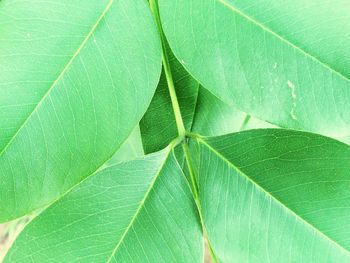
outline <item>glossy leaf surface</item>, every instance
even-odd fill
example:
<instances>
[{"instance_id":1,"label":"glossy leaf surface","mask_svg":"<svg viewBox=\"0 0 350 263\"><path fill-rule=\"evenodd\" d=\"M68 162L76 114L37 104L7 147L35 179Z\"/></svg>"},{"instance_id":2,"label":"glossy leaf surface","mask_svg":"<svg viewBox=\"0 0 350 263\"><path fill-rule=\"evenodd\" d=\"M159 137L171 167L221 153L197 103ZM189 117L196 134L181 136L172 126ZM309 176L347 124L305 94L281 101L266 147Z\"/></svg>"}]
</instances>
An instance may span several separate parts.
<instances>
[{"instance_id":1,"label":"glossy leaf surface","mask_svg":"<svg viewBox=\"0 0 350 263\"><path fill-rule=\"evenodd\" d=\"M163 28L172 49L177 58L202 85L222 100L253 116L279 126L316 132L333 137L349 136L350 124L350 73L349 52L350 38L348 33L350 29L349 16L350 4L346 1L272 1L261 0L257 1L215 0L159 0Z\"/></svg>"},{"instance_id":2,"label":"glossy leaf surface","mask_svg":"<svg viewBox=\"0 0 350 263\"><path fill-rule=\"evenodd\" d=\"M91 174L113 155L137 124L149 105L157 84L161 68L161 52L157 31L148 6L143 0L121 1L88 1L84 5L79 1L10 1L0 1L0 71L0 108L0 221L5 221L25 214L48 203Z\"/></svg>"},{"instance_id":3,"label":"glossy leaf surface","mask_svg":"<svg viewBox=\"0 0 350 263\"><path fill-rule=\"evenodd\" d=\"M255 130L218 137L210 137L197 140L198 170L199 192L204 220L213 249L220 262L348 262L350 258L350 244L349 240L350 228L350 196L349 192L350 170L350 147L337 141L314 134L284 130L266 129L268 130Z\"/></svg>"},{"instance_id":4,"label":"glossy leaf surface","mask_svg":"<svg viewBox=\"0 0 350 263\"><path fill-rule=\"evenodd\" d=\"M26 262L30 261L39 262L201 262L203 245L200 226L196 209L188 184L170 149L170 147L161 152L133 161L106 167L84 181L61 199L57 201L31 222L21 234L7 256L4 262Z\"/></svg>"}]
</instances>

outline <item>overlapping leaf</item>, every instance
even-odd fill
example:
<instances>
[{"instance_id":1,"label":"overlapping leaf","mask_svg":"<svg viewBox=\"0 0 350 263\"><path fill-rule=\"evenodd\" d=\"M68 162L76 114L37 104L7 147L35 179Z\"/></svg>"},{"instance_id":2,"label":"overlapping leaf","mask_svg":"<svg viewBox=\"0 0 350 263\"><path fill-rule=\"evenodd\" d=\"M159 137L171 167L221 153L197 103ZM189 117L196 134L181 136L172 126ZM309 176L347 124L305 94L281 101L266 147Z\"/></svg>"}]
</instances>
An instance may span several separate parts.
<instances>
[{"instance_id":1,"label":"overlapping leaf","mask_svg":"<svg viewBox=\"0 0 350 263\"><path fill-rule=\"evenodd\" d=\"M261 0L257 1L215 0L159 0L160 12L165 34L174 53L178 59L201 84L222 100L255 117L283 127L313 131L333 137L349 136L350 124L350 75L349 52L350 38L348 33L350 29L349 16L350 4L343 1L294 1L290 2Z\"/></svg>"},{"instance_id":2,"label":"overlapping leaf","mask_svg":"<svg viewBox=\"0 0 350 263\"><path fill-rule=\"evenodd\" d=\"M350 147L335 140L313 134L284 130L266 129L268 130L255 130L219 137L203 138L197 139L198 178L199 192L204 220L212 246L220 262L350 262L350 244L349 240L350 228L350 196L349 192L350 178Z\"/></svg>"},{"instance_id":3,"label":"overlapping leaf","mask_svg":"<svg viewBox=\"0 0 350 263\"><path fill-rule=\"evenodd\" d=\"M248 115L232 106L225 103L213 95L208 91L201 87L198 94L197 105L191 131L206 136L217 136L240 131L245 129L264 128L270 128L274 127L273 125L257 119Z\"/></svg>"},{"instance_id":4,"label":"overlapping leaf","mask_svg":"<svg viewBox=\"0 0 350 263\"><path fill-rule=\"evenodd\" d=\"M83 4L79 1L13 1L0 1L0 71L0 108L0 221L5 221L25 214L49 202L92 173L107 160L111 157L137 124L146 110L154 93L161 69L161 57L159 39L148 5L143 0L122 1L92 0Z\"/></svg>"},{"instance_id":5,"label":"overlapping leaf","mask_svg":"<svg viewBox=\"0 0 350 263\"><path fill-rule=\"evenodd\" d=\"M187 182L169 147L161 152L136 160L106 167L87 179L53 204L29 224L16 241L6 258L4 262L164 262L201 262L203 245L197 211Z\"/></svg>"},{"instance_id":6,"label":"overlapping leaf","mask_svg":"<svg viewBox=\"0 0 350 263\"><path fill-rule=\"evenodd\" d=\"M141 157L145 155L144 152L143 148L141 135L139 126L137 126L133 131L128 138L113 156L105 163L103 167L110 165L108 164L113 164L125 162Z\"/></svg>"}]
</instances>

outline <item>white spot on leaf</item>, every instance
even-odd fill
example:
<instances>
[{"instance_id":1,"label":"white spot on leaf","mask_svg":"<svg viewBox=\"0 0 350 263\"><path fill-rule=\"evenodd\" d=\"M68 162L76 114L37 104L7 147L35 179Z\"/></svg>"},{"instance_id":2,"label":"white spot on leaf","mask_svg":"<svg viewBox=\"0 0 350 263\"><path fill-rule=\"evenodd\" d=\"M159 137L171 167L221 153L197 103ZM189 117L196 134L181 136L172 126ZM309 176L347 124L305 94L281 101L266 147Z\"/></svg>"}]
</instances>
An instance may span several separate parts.
<instances>
[{"instance_id":1,"label":"white spot on leaf","mask_svg":"<svg viewBox=\"0 0 350 263\"><path fill-rule=\"evenodd\" d=\"M278 65L278 63L276 61L273 65L273 69L276 69Z\"/></svg>"},{"instance_id":2,"label":"white spot on leaf","mask_svg":"<svg viewBox=\"0 0 350 263\"><path fill-rule=\"evenodd\" d=\"M287 82L288 87L291 89L291 95L294 100L296 97L297 97L295 89L296 89L295 85L289 80Z\"/></svg>"},{"instance_id":3,"label":"white spot on leaf","mask_svg":"<svg viewBox=\"0 0 350 263\"><path fill-rule=\"evenodd\" d=\"M293 107L290 113L290 114L292 118L292 119L297 120L297 117L295 113L295 107Z\"/></svg>"},{"instance_id":4,"label":"white spot on leaf","mask_svg":"<svg viewBox=\"0 0 350 263\"><path fill-rule=\"evenodd\" d=\"M288 79L287 83L290 88L295 88L294 82L293 84L290 80L289 81Z\"/></svg>"},{"instance_id":5,"label":"white spot on leaf","mask_svg":"<svg viewBox=\"0 0 350 263\"><path fill-rule=\"evenodd\" d=\"M287 82L288 87L291 89L291 96L293 100L292 108L290 112L290 114L293 120L297 120L296 112L295 112L297 105L296 100L297 96L296 91L296 87L294 83L289 80Z\"/></svg>"}]
</instances>

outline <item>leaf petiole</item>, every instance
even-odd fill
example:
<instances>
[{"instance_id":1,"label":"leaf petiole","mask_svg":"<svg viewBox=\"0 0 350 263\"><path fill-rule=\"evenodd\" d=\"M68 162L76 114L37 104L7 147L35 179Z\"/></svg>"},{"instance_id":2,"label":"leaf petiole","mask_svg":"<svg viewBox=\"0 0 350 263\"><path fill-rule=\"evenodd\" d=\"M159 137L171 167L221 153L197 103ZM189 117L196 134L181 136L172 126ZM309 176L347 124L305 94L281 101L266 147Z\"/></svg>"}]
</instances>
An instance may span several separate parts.
<instances>
[{"instance_id":1,"label":"leaf petiole","mask_svg":"<svg viewBox=\"0 0 350 263\"><path fill-rule=\"evenodd\" d=\"M205 225L204 223L200 201L198 189L198 184L197 184L193 168L193 166L188 146L186 141L184 141L182 145L185 156L186 162L190 176L193 195L197 207L200 220L204 237L207 242L207 244L211 258L213 263L217 263L218 261L210 243Z\"/></svg>"}]
</instances>

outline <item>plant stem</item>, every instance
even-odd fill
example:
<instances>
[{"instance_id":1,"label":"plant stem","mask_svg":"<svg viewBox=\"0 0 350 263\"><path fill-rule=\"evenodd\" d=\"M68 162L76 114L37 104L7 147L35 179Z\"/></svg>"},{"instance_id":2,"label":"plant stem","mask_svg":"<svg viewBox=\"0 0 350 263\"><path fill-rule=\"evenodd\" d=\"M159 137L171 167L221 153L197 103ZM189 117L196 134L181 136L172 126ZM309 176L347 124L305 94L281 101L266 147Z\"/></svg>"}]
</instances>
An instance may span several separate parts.
<instances>
[{"instance_id":1,"label":"plant stem","mask_svg":"<svg viewBox=\"0 0 350 263\"><path fill-rule=\"evenodd\" d=\"M193 169L192 161L190 156L189 149L187 143L188 142L183 142L182 147L185 155L186 163L188 168L191 181L192 189L195 199L197 199L199 200L198 186L197 185L196 180Z\"/></svg>"},{"instance_id":2,"label":"plant stem","mask_svg":"<svg viewBox=\"0 0 350 263\"><path fill-rule=\"evenodd\" d=\"M180 107L178 102L173 79L170 66L169 59L167 53L166 40L162 29L158 7L156 0L151 0L149 1L151 9L156 21L161 40L162 46L162 58L163 66L165 74L170 95L176 123L179 137L184 140L185 136L185 132L186 134L185 128L181 114Z\"/></svg>"},{"instance_id":3,"label":"plant stem","mask_svg":"<svg viewBox=\"0 0 350 263\"><path fill-rule=\"evenodd\" d=\"M218 262L210 244L203 220L199 198L198 188L195 177L192 163L187 143L185 139L186 135L186 131L181 114L180 107L178 102L174 83L171 71L171 69L167 52L166 40L162 29L157 1L158 0L149 0L150 5L151 9L156 21L161 40L162 48L162 60L165 74L171 99L172 105L174 112L179 138L174 141L174 143L178 143L179 140L183 140L182 146L185 155L186 163L188 167L189 171L193 194L198 211L203 231L204 236L207 241L211 257L213 263L217 263Z\"/></svg>"},{"instance_id":4,"label":"plant stem","mask_svg":"<svg viewBox=\"0 0 350 263\"><path fill-rule=\"evenodd\" d=\"M218 261L215 255L209 240L206 228L204 222L201 210L200 197L199 199L198 186L196 180L195 174L194 173L193 166L188 146L186 141L185 140L182 144L183 149L185 156L187 166L189 171L191 182L194 199L197 207L200 220L204 237L207 242L211 259L213 263L217 263Z\"/></svg>"}]
</instances>

